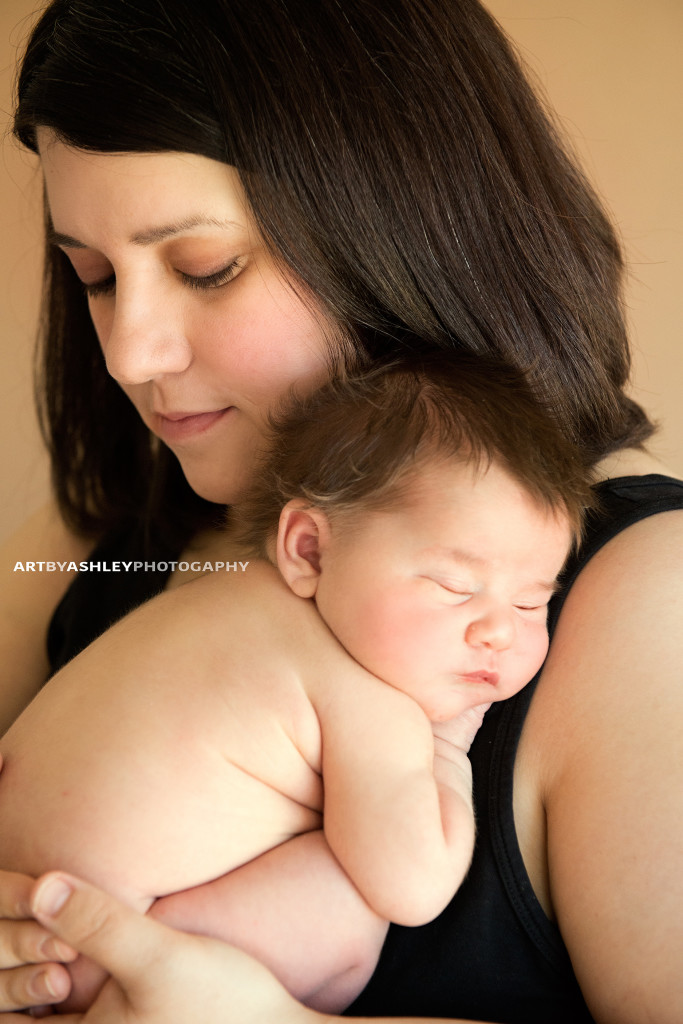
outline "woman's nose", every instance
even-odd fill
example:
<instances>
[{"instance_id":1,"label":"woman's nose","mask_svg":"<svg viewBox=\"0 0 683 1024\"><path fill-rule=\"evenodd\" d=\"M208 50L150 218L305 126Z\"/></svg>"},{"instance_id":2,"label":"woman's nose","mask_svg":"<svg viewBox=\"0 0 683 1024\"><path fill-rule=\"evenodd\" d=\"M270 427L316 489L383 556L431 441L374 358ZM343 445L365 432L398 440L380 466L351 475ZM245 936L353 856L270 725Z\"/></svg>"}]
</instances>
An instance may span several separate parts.
<instances>
[{"instance_id":1,"label":"woman's nose","mask_svg":"<svg viewBox=\"0 0 683 1024\"><path fill-rule=\"evenodd\" d=\"M182 314L172 299L165 301L163 296L155 297L132 289L126 292L118 285L110 324L98 331L108 371L117 382L124 386L144 383L164 375L181 373L192 362L192 348L186 336Z\"/></svg>"},{"instance_id":2,"label":"woman's nose","mask_svg":"<svg viewBox=\"0 0 683 1024\"><path fill-rule=\"evenodd\" d=\"M483 646L496 650L505 650L511 646L515 636L515 628L512 610L499 609L489 611L473 619L466 628L465 639L468 644L475 647Z\"/></svg>"}]
</instances>

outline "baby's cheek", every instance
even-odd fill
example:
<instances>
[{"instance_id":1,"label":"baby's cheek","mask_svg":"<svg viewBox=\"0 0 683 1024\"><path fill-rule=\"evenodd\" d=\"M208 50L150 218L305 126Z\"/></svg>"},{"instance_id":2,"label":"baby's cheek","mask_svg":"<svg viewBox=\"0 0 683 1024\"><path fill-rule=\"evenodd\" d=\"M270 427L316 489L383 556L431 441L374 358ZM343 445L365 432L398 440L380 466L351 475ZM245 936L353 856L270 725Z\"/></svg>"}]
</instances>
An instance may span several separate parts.
<instances>
[{"instance_id":1,"label":"baby's cheek","mask_svg":"<svg viewBox=\"0 0 683 1024\"><path fill-rule=\"evenodd\" d=\"M380 678L393 681L397 674L406 668L417 645L415 638L416 626L389 600L377 599L358 607L356 619L357 633L363 653L362 661L368 669Z\"/></svg>"},{"instance_id":2,"label":"baby's cheek","mask_svg":"<svg viewBox=\"0 0 683 1024\"><path fill-rule=\"evenodd\" d=\"M533 627L529 632L527 649L527 653L523 656L525 664L524 671L526 679L521 682L530 681L540 668L544 661L548 651L549 643L548 633L544 625L540 624Z\"/></svg>"}]
</instances>

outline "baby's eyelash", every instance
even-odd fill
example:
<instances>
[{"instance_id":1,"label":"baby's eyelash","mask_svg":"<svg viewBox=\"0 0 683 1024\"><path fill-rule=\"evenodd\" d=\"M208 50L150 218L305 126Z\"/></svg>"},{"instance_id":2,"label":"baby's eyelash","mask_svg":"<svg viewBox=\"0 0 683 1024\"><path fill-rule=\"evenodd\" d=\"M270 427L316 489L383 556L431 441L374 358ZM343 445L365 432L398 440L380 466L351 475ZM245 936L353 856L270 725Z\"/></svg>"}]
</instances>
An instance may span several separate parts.
<instances>
[{"instance_id":1,"label":"baby's eyelash","mask_svg":"<svg viewBox=\"0 0 683 1024\"><path fill-rule=\"evenodd\" d=\"M546 616L548 611L548 602L544 602L537 605L517 605L515 606L518 612L535 614Z\"/></svg>"}]
</instances>

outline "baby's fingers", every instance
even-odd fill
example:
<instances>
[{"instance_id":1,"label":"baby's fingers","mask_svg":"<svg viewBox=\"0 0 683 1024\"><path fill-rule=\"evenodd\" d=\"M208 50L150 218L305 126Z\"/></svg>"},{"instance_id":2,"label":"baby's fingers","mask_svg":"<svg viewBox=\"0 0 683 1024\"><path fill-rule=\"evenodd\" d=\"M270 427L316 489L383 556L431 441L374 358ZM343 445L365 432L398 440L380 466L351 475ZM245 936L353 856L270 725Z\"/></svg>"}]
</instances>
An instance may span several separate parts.
<instances>
[{"instance_id":1,"label":"baby's fingers","mask_svg":"<svg viewBox=\"0 0 683 1024\"><path fill-rule=\"evenodd\" d=\"M436 741L441 740L467 755L474 739L483 721L485 713L492 706L488 703L475 706L466 710L459 715L444 722L432 723L432 730Z\"/></svg>"}]
</instances>

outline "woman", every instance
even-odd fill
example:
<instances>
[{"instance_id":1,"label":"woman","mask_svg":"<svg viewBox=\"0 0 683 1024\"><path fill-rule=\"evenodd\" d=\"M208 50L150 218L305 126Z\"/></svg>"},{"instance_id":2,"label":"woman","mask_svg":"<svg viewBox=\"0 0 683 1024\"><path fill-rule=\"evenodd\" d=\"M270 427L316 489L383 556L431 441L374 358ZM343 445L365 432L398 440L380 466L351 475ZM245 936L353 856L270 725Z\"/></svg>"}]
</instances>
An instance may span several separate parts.
<instances>
[{"instance_id":1,"label":"woman","mask_svg":"<svg viewBox=\"0 0 683 1024\"><path fill-rule=\"evenodd\" d=\"M372 361L387 358L413 333L435 349L456 345L508 359L523 370L590 463L600 463L603 510L554 610L552 651L537 686L485 722L472 749L480 837L470 878L444 915L422 930L392 929L377 973L351 1013L509 1021L674 1021L679 1016L681 920L679 719L682 698L670 669L680 658L676 611L683 589L671 557L683 540L683 484L664 477L642 448L652 426L624 392L629 363L620 297L622 263L614 234L590 189L564 152L493 22L475 1L404 0L387 9L368 0L315 3L275 0L191 5L185 0L133 4L119 0L55 0L32 35L19 84L17 135L42 156L49 211L49 292L46 310L44 402L61 523L46 515L20 536L11 557L62 560L113 560L141 553L151 562L197 551L226 559L225 539L212 530L221 504L233 502L247 481L268 406L293 383L311 387L353 351ZM233 1014L245 958L224 947L155 929L80 886L50 927L120 975L132 1020L184 1019ZM65 993L61 968L28 965L61 957L37 925L27 923L31 880L0 876L0 948L6 947L0 1002L7 1008L51 1001ZM157 575L120 578L118 587L85 572L69 590L49 628L52 670L166 580ZM41 642L61 592L33 593L28 577L9 595L3 662L14 669L6 719L21 708L46 678ZM246 989L235 1020L312 1019L255 967L259 981ZM296 886L280 848L241 871ZM114 983L88 1020L125 1019ZM87 919L93 909L114 926L89 939ZM145 966L189 962L196 968L187 973ZM224 890L240 892L241 872L221 880ZM139 951L130 965L122 946Z\"/></svg>"}]
</instances>

